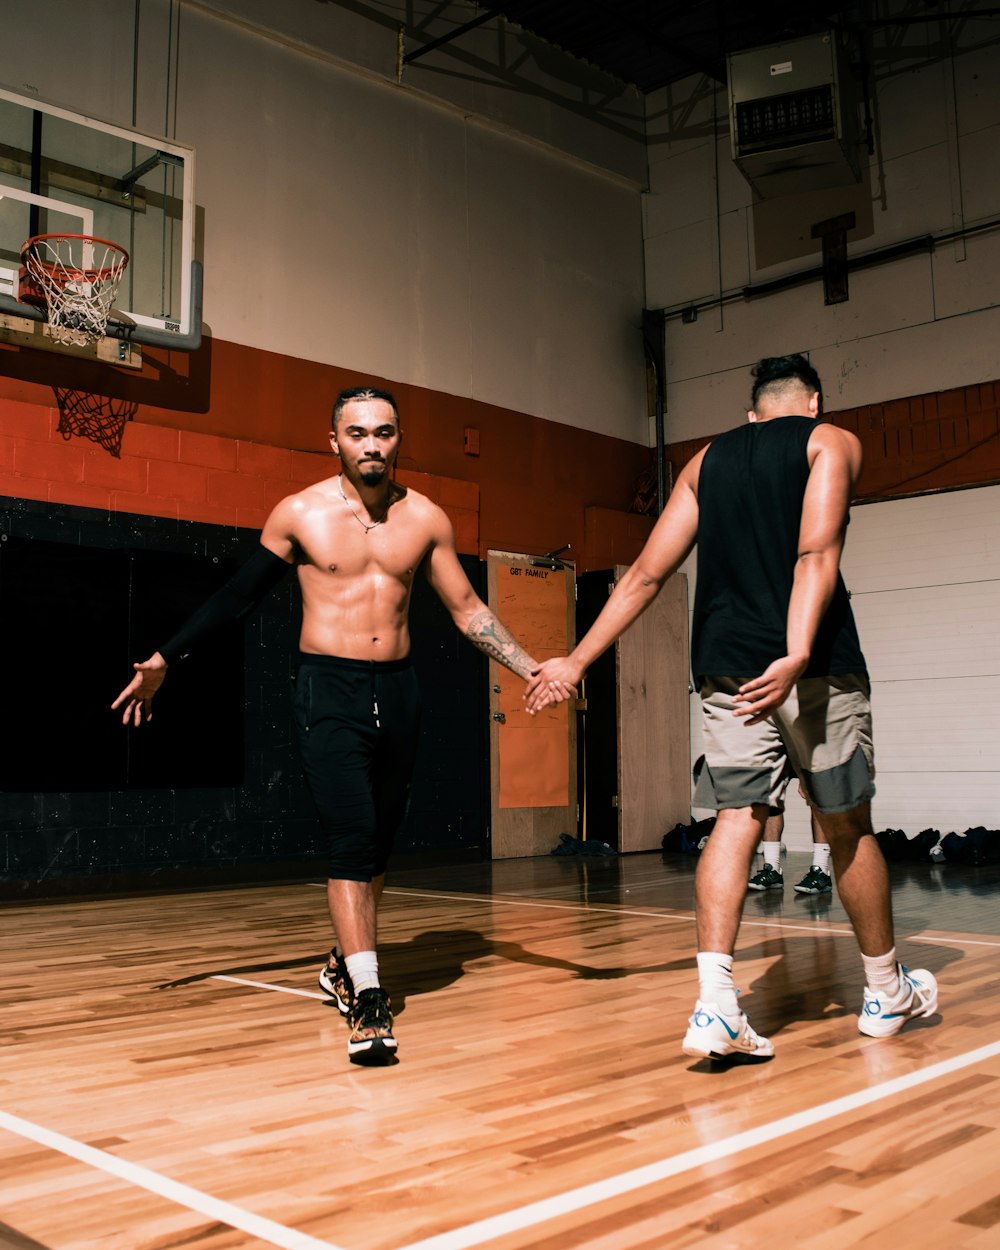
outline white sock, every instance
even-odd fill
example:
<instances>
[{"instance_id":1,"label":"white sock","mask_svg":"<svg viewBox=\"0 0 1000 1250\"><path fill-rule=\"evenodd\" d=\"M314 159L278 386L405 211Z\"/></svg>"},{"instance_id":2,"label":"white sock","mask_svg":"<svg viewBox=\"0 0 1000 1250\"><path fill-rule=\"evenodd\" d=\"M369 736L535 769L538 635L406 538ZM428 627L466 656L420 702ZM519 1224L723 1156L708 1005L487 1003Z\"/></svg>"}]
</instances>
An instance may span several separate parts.
<instances>
[{"instance_id":1,"label":"white sock","mask_svg":"<svg viewBox=\"0 0 1000 1250\"><path fill-rule=\"evenodd\" d=\"M872 957L861 955L865 971L868 987L875 993L895 994L900 988L895 946L884 955Z\"/></svg>"},{"instance_id":2,"label":"white sock","mask_svg":"<svg viewBox=\"0 0 1000 1250\"><path fill-rule=\"evenodd\" d=\"M367 989L380 987L377 953L373 950L359 952L345 957L345 962L356 995Z\"/></svg>"},{"instance_id":3,"label":"white sock","mask_svg":"<svg viewBox=\"0 0 1000 1250\"><path fill-rule=\"evenodd\" d=\"M823 843L814 843L812 865L818 868L829 876L830 874L830 864L831 856L829 844Z\"/></svg>"},{"instance_id":4,"label":"white sock","mask_svg":"<svg viewBox=\"0 0 1000 1250\"><path fill-rule=\"evenodd\" d=\"M765 863L780 873L781 841L763 842L761 847Z\"/></svg>"},{"instance_id":5,"label":"white sock","mask_svg":"<svg viewBox=\"0 0 1000 1250\"><path fill-rule=\"evenodd\" d=\"M738 1014L736 991L732 976L733 955L714 952L698 952L697 963L699 979L699 997L704 1002L718 1006L723 1013L729 1015Z\"/></svg>"}]
</instances>

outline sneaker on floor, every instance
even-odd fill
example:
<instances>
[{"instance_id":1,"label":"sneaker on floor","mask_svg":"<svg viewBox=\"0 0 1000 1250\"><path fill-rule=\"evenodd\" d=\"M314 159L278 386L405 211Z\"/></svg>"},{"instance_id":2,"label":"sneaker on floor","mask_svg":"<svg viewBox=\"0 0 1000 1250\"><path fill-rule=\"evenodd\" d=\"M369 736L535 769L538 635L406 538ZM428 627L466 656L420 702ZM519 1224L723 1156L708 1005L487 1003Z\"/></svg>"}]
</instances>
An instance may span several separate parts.
<instances>
[{"instance_id":1,"label":"sneaker on floor","mask_svg":"<svg viewBox=\"0 0 1000 1250\"><path fill-rule=\"evenodd\" d=\"M900 964L897 968L900 981L899 991L894 996L887 996L873 991L865 986L863 1008L858 1020L858 1028L861 1033L871 1037L882 1038L895 1035L909 1019L927 1017L937 1011L938 991L936 979L929 971L921 969L910 971Z\"/></svg>"},{"instance_id":2,"label":"sneaker on floor","mask_svg":"<svg viewBox=\"0 0 1000 1250\"><path fill-rule=\"evenodd\" d=\"M769 864L765 864L760 870L749 879L748 886L751 890L762 891L777 889L783 889L784 885L783 874L775 869Z\"/></svg>"},{"instance_id":3,"label":"sneaker on floor","mask_svg":"<svg viewBox=\"0 0 1000 1250\"><path fill-rule=\"evenodd\" d=\"M725 1015L714 1005L698 1000L689 1022L689 1026L682 1045L685 1054L695 1058L723 1059L736 1056L764 1059L774 1057L774 1047L768 1039L758 1036L749 1024L745 1013L739 1012L735 1015Z\"/></svg>"},{"instance_id":4,"label":"sneaker on floor","mask_svg":"<svg viewBox=\"0 0 1000 1250\"><path fill-rule=\"evenodd\" d=\"M793 887L796 892L813 895L832 893L832 877L816 865L812 865L801 881Z\"/></svg>"},{"instance_id":5,"label":"sneaker on floor","mask_svg":"<svg viewBox=\"0 0 1000 1250\"><path fill-rule=\"evenodd\" d=\"M387 1065L394 1061L397 1043L392 1034L393 1019L389 997L383 989L379 987L363 990L357 994L351 1014L352 1029L348 1043L348 1053L351 1063L373 1066Z\"/></svg>"},{"instance_id":6,"label":"sneaker on floor","mask_svg":"<svg viewBox=\"0 0 1000 1250\"><path fill-rule=\"evenodd\" d=\"M345 1017L349 1017L354 1000L354 994L352 982L343 956L331 952L332 964L328 963L319 974L319 984L326 993L333 997L340 1014Z\"/></svg>"}]
</instances>

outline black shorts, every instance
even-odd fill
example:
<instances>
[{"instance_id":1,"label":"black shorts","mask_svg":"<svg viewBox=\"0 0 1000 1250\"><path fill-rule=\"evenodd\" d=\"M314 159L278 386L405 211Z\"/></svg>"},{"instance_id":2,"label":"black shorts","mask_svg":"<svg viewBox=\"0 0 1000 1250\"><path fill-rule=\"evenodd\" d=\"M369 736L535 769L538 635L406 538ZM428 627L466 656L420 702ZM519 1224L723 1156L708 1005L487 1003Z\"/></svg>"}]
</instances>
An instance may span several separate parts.
<instances>
[{"instance_id":1,"label":"black shorts","mask_svg":"<svg viewBox=\"0 0 1000 1250\"><path fill-rule=\"evenodd\" d=\"M329 878L368 881L384 873L397 831L405 816L418 740L420 701L416 678L409 660L378 662L300 653L294 703L300 752L307 783L329 839Z\"/></svg>"}]
</instances>

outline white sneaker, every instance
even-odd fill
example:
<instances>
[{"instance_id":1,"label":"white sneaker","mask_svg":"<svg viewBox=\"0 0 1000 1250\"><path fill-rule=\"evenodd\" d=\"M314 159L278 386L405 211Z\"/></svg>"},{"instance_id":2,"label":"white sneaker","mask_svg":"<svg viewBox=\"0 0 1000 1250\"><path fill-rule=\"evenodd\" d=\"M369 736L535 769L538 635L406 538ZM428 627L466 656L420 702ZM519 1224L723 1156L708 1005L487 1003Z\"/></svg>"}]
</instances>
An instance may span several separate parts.
<instances>
[{"instance_id":1,"label":"white sneaker","mask_svg":"<svg viewBox=\"0 0 1000 1250\"><path fill-rule=\"evenodd\" d=\"M937 1009L938 999L938 989L935 977L928 970L918 969L911 972L899 963L897 969L901 987L895 995L889 996L875 992L865 986L863 1007L858 1019L858 1028L861 1033L870 1037L881 1038L892 1036L899 1032L908 1019L931 1016Z\"/></svg>"},{"instance_id":2,"label":"white sneaker","mask_svg":"<svg viewBox=\"0 0 1000 1250\"><path fill-rule=\"evenodd\" d=\"M749 1024L746 1014L742 1012L732 1015L725 1014L715 1005L697 1000L681 1050L686 1054L695 1058L723 1059L735 1055L764 1059L774 1057L774 1047L768 1039L758 1036Z\"/></svg>"}]
</instances>

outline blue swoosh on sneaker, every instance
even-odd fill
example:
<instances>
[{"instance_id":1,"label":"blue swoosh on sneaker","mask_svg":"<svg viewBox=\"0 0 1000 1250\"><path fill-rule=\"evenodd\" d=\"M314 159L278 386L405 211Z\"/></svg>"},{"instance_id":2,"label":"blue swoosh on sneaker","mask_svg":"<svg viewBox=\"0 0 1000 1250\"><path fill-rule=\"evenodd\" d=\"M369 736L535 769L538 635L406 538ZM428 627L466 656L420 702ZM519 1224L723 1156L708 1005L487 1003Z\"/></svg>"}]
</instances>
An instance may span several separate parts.
<instances>
[{"instance_id":1,"label":"blue swoosh on sneaker","mask_svg":"<svg viewBox=\"0 0 1000 1250\"><path fill-rule=\"evenodd\" d=\"M739 1035L739 1029L734 1030L730 1028L727 1022L721 1015L717 1015L717 1018L726 1030L732 1040L736 1040Z\"/></svg>"}]
</instances>

